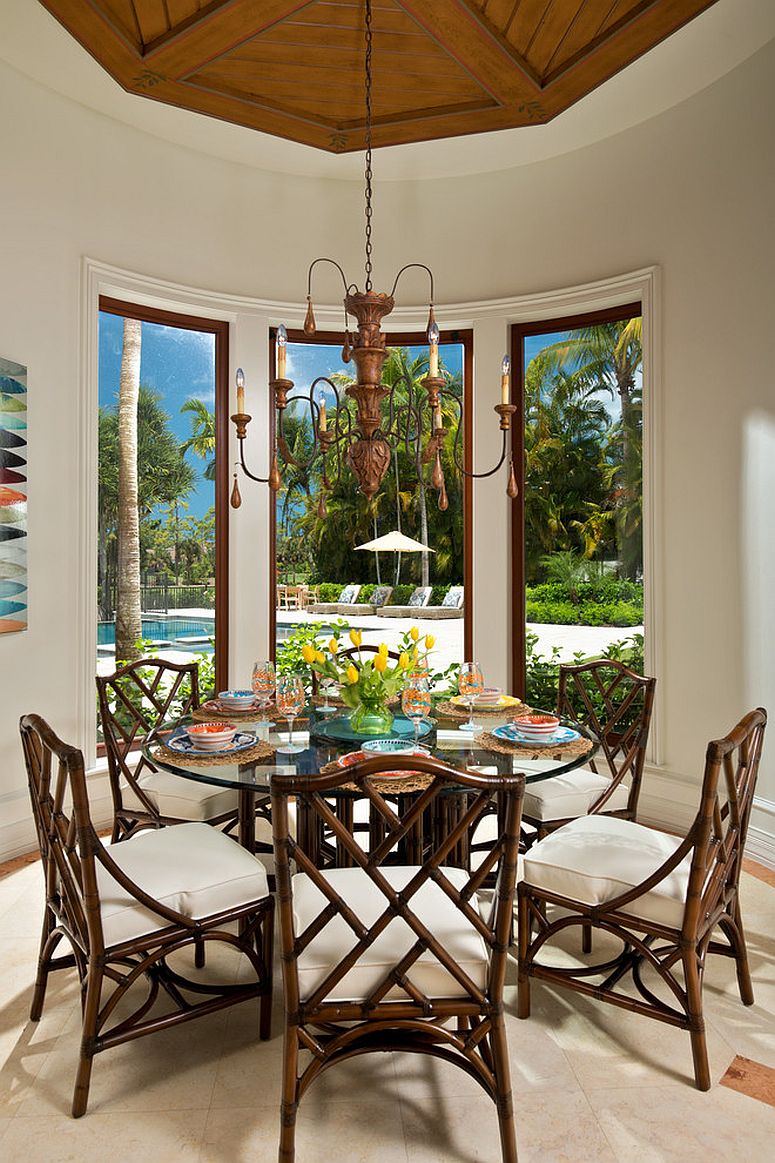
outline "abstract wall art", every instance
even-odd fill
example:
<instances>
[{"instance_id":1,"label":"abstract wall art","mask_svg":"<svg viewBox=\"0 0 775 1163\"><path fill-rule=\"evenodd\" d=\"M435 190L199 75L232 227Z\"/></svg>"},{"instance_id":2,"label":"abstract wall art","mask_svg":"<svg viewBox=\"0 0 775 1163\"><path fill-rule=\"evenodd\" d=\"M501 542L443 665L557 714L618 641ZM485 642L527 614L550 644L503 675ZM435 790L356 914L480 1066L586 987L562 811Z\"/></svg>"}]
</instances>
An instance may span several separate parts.
<instances>
[{"instance_id":1,"label":"abstract wall art","mask_svg":"<svg viewBox=\"0 0 775 1163\"><path fill-rule=\"evenodd\" d=\"M0 635L25 630L27 624L27 367L0 356Z\"/></svg>"}]
</instances>

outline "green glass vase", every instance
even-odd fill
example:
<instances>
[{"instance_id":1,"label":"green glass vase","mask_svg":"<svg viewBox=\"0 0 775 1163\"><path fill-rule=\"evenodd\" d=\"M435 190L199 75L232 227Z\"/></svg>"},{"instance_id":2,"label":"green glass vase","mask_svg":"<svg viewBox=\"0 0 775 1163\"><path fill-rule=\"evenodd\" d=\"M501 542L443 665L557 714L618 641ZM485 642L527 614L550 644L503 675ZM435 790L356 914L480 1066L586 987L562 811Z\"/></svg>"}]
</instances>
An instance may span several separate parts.
<instances>
[{"instance_id":1,"label":"green glass vase","mask_svg":"<svg viewBox=\"0 0 775 1163\"><path fill-rule=\"evenodd\" d=\"M353 732L365 736L378 736L389 735L392 729L394 717L383 700L373 699L366 701L362 701L350 714L350 724Z\"/></svg>"}]
</instances>

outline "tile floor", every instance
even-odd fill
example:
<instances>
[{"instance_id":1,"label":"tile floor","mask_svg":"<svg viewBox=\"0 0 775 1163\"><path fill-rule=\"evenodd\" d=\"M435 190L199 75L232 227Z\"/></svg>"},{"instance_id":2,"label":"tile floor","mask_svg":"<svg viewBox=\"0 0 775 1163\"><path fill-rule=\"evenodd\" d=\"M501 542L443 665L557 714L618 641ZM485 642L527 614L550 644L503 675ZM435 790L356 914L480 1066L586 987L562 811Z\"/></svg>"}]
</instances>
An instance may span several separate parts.
<instances>
[{"instance_id":1,"label":"tile floor","mask_svg":"<svg viewBox=\"0 0 775 1163\"><path fill-rule=\"evenodd\" d=\"M508 987L508 1020L520 1163L630 1161L769 1161L775 1155L775 896L771 876L749 863L742 890L756 998L754 1007L743 1008L737 996L732 962L719 957L709 963L704 990L714 1088L704 1095L692 1086L689 1038L684 1032L582 998L534 985L532 1018L522 1023L514 1016L514 985ZM273 1040L257 1041L257 1007L246 1005L106 1052L96 1058L88 1114L77 1122L68 1117L79 1036L78 1000L73 973L53 978L42 1021L36 1025L27 1020L37 949L42 889L39 865L16 863L0 881L0 1158L6 1163L153 1159L155 1163L205 1161L216 1163L274 1163L278 1133L281 1011L278 987ZM426 1058L375 1054L346 1063L319 1079L301 1103L297 1135L297 1163L499 1163L495 1108L463 1072Z\"/></svg>"}]
</instances>

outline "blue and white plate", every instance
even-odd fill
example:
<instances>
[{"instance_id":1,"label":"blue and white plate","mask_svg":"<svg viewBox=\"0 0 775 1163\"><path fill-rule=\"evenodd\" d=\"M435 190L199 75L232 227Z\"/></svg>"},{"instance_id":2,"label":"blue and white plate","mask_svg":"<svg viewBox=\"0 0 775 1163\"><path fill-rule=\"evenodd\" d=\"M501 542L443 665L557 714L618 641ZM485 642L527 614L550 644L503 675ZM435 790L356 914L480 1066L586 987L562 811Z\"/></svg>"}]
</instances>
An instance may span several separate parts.
<instances>
[{"instance_id":1,"label":"blue and white plate","mask_svg":"<svg viewBox=\"0 0 775 1163\"><path fill-rule=\"evenodd\" d=\"M228 755L245 750L255 745L258 737L252 732L237 732L230 743L217 750L207 750L196 747L188 736L184 728L178 728L165 744L172 751L189 756L219 756Z\"/></svg>"},{"instance_id":2,"label":"blue and white plate","mask_svg":"<svg viewBox=\"0 0 775 1163\"><path fill-rule=\"evenodd\" d=\"M391 739L385 738L381 739L366 740L361 745L361 750L374 754L394 754L417 753L417 750L423 751L427 750L423 748L416 749L412 740L404 739Z\"/></svg>"},{"instance_id":3,"label":"blue and white plate","mask_svg":"<svg viewBox=\"0 0 775 1163\"><path fill-rule=\"evenodd\" d=\"M511 723L493 728L492 735L509 742L538 748L555 746L568 743L581 737L579 732L567 727L561 726L549 737L538 740L526 737Z\"/></svg>"}]
</instances>

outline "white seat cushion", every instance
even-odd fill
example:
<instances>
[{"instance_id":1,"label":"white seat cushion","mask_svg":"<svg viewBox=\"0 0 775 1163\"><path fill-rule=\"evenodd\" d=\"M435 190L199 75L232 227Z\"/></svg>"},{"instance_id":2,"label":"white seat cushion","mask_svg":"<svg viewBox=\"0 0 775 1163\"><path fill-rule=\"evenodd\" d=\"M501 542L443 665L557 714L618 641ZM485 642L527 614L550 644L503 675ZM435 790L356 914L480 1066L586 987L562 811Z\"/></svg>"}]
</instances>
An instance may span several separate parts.
<instances>
[{"instance_id":1,"label":"white seat cushion","mask_svg":"<svg viewBox=\"0 0 775 1163\"><path fill-rule=\"evenodd\" d=\"M586 904L599 904L611 900L647 879L682 844L682 839L623 819L604 815L592 815L575 819L562 826L529 849L524 858L524 880L530 884ZM632 916L676 927L682 924L691 861L688 855L669 875L649 892L625 906L622 911Z\"/></svg>"},{"instance_id":2,"label":"white seat cushion","mask_svg":"<svg viewBox=\"0 0 775 1163\"><path fill-rule=\"evenodd\" d=\"M523 808L523 815L542 821L549 821L573 818L586 815L591 807L610 784L610 777L597 773L586 767L581 767L561 775L526 785ZM602 811L614 812L626 809L628 798L628 787L619 784Z\"/></svg>"},{"instance_id":3,"label":"white seat cushion","mask_svg":"<svg viewBox=\"0 0 775 1163\"><path fill-rule=\"evenodd\" d=\"M161 903L192 919L201 919L264 897L269 893L264 865L235 841L207 824L187 823L141 832L131 838L109 846L109 854L122 871L147 893ZM168 926L169 921L148 909L123 889L99 862L96 866L105 944L114 945Z\"/></svg>"},{"instance_id":4,"label":"white seat cushion","mask_svg":"<svg viewBox=\"0 0 775 1163\"><path fill-rule=\"evenodd\" d=\"M203 822L214 819L226 813L237 811L238 795L234 789L203 783L162 771L144 773L138 781L143 790L162 816L186 821ZM122 790L122 798L125 808L146 811L145 807L131 788L125 783Z\"/></svg>"},{"instance_id":5,"label":"white seat cushion","mask_svg":"<svg viewBox=\"0 0 775 1163\"><path fill-rule=\"evenodd\" d=\"M412 898L409 906L480 989L486 986L488 967L488 947L483 939L436 884L427 881ZM414 929L395 917L326 998L331 1001L361 1001L385 979L388 972L417 940ZM338 914L324 928L298 958L298 967L301 998L307 999L356 942L355 933ZM373 923L387 908L386 898L361 868L329 870L324 877L366 925ZM426 950L408 972L409 980L425 995L440 998L467 996L464 989L439 961ZM293 877L294 922L296 934L300 935L326 904L326 898L305 873ZM398 866L381 869L385 878L396 890L403 887L417 874L417 867ZM461 889L469 877L464 870L446 867L441 870L451 883ZM407 992L395 985L385 1000L406 1000Z\"/></svg>"}]
</instances>

